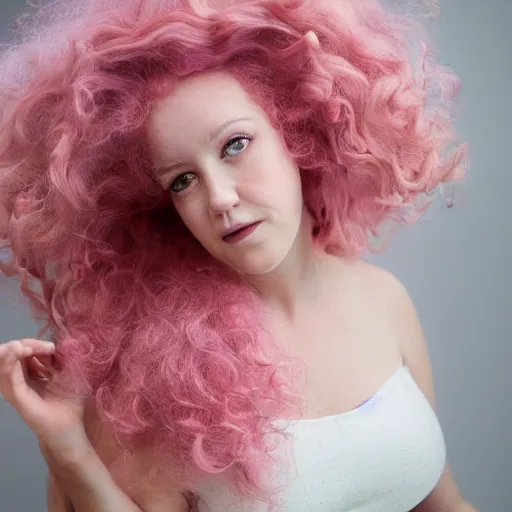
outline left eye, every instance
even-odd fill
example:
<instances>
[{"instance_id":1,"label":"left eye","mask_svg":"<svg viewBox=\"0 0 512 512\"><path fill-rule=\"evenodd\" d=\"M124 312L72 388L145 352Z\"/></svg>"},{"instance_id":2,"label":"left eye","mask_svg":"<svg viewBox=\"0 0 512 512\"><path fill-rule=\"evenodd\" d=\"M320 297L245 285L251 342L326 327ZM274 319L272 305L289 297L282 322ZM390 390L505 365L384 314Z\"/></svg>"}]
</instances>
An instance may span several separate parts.
<instances>
[{"instance_id":1,"label":"left eye","mask_svg":"<svg viewBox=\"0 0 512 512\"><path fill-rule=\"evenodd\" d=\"M248 146L252 139L249 137L244 135L244 136L240 135L233 138L225 145L223 149L222 156L232 157L244 151Z\"/></svg>"}]
</instances>

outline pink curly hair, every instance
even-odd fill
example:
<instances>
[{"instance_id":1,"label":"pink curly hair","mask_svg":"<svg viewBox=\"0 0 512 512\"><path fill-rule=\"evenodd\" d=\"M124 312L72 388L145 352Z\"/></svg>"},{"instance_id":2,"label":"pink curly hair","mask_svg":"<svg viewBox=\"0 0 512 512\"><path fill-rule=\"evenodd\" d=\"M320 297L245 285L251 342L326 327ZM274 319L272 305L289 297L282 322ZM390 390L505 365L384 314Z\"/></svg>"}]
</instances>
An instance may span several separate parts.
<instances>
[{"instance_id":1,"label":"pink curly hair","mask_svg":"<svg viewBox=\"0 0 512 512\"><path fill-rule=\"evenodd\" d=\"M426 205L418 200L445 182L462 178L464 146L458 142L453 129L453 103L459 84L452 73L436 64L426 45L409 44L420 25L410 16L393 13L374 0L241 0L200 2L192 0L58 0L18 18L18 42L3 52L0 107L0 236L12 252L12 260L2 265L3 272L22 276L22 290L30 298L36 316L44 318L56 341L64 367L54 383L67 390L91 395L103 416L108 418L126 451L140 447L152 450L155 465L171 465L180 484L193 491L192 472L213 473L231 468L239 492L269 499L260 476L273 460L267 434L274 432L286 435L272 420L302 409L297 387L304 368L281 351L266 328L261 306L251 293L228 269L221 268L189 234L154 176L143 130L154 101L169 93L177 80L198 72L221 69L232 73L269 115L301 170L305 203L315 220L314 239L327 250L351 259L370 249L368 239L388 219L404 223L417 219ZM303 36L311 29L318 35L319 47Z\"/></svg>"}]
</instances>

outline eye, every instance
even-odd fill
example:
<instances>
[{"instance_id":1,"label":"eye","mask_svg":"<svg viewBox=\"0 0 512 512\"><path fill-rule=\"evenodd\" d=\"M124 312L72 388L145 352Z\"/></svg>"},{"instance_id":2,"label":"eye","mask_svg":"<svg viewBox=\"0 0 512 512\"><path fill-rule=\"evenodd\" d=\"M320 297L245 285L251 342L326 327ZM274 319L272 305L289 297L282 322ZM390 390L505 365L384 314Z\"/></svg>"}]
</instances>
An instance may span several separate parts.
<instances>
[{"instance_id":1,"label":"eye","mask_svg":"<svg viewBox=\"0 0 512 512\"><path fill-rule=\"evenodd\" d=\"M223 148L222 153L222 157L232 157L236 156L246 150L248 146L253 139L247 135L240 134L235 136L231 138L228 142Z\"/></svg>"},{"instance_id":2,"label":"eye","mask_svg":"<svg viewBox=\"0 0 512 512\"><path fill-rule=\"evenodd\" d=\"M188 172L182 174L175 179L171 184L169 188L173 193L179 193L185 191L189 186L195 177L193 173Z\"/></svg>"}]
</instances>

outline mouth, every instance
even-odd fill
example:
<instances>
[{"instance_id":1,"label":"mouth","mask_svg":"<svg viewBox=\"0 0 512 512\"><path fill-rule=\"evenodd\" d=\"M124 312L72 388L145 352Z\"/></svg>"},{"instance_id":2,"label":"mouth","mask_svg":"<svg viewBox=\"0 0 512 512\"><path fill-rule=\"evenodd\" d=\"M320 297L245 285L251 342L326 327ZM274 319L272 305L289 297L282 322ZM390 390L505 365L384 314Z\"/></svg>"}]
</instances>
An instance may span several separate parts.
<instances>
[{"instance_id":1,"label":"mouth","mask_svg":"<svg viewBox=\"0 0 512 512\"><path fill-rule=\"evenodd\" d=\"M233 228L222 237L224 241L230 243L234 243L239 241L245 238L251 234L257 227L261 222L261 221L251 223L238 225Z\"/></svg>"}]
</instances>

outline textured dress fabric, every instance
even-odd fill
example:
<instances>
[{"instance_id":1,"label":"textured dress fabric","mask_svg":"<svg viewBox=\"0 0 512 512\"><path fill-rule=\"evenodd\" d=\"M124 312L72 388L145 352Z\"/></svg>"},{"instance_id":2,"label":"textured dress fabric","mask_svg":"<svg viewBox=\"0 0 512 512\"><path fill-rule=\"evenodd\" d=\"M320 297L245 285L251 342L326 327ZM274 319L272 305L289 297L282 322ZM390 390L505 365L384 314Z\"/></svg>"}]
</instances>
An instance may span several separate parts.
<instances>
[{"instance_id":1,"label":"textured dress fabric","mask_svg":"<svg viewBox=\"0 0 512 512\"><path fill-rule=\"evenodd\" d=\"M346 413L314 419L278 420L292 436L292 442L285 444L292 450L293 464L276 464L274 472L268 476L276 491L274 497L278 504L278 510L284 512L409 512L429 495L438 482L445 467L446 455L444 438L437 416L407 368L403 366L398 369L372 398L357 408ZM268 504L242 497L234 491L227 473L206 477L199 483L198 492L200 512L266 512Z\"/></svg>"}]
</instances>

